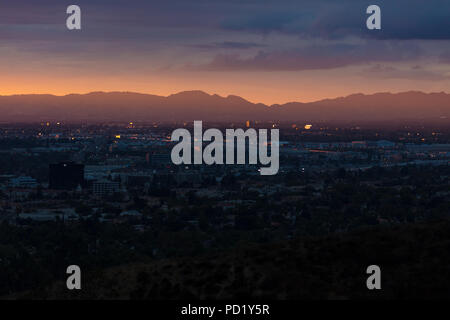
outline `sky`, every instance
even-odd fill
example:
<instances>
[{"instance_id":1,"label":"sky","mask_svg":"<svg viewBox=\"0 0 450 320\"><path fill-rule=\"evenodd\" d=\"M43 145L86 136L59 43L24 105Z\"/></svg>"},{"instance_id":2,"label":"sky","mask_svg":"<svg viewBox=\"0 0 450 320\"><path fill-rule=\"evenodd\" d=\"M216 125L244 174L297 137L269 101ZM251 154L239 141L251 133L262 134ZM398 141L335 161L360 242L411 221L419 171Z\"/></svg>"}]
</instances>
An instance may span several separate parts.
<instances>
[{"instance_id":1,"label":"sky","mask_svg":"<svg viewBox=\"0 0 450 320\"><path fill-rule=\"evenodd\" d=\"M270 104L294 101L306 102L358 93L393 92L416 90L427 92L450 92L450 0L376 0L372 1L350 0L162 0L158 1L146 0L8 0L0 2L0 95L39 93L46 93L59 95L97 91L128 91L166 95L188 90L202 90L211 94L242 96L250 101ZM81 8L81 30L68 30L66 26L66 8L74 3ZM366 26L366 8L374 3L381 8L381 30L368 30Z\"/></svg>"}]
</instances>

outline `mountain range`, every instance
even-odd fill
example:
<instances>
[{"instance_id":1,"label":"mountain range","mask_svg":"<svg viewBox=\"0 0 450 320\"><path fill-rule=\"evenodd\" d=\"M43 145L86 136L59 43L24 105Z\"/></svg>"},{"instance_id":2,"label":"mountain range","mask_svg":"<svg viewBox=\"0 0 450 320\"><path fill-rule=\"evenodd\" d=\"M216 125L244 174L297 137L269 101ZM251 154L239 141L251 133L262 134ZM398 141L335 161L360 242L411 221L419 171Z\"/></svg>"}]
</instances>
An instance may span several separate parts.
<instances>
[{"instance_id":1,"label":"mountain range","mask_svg":"<svg viewBox=\"0 0 450 320\"><path fill-rule=\"evenodd\" d=\"M0 96L0 122L67 121L71 122L84 121L191 121L195 120L212 121L241 121L250 120L273 121L376 121L399 120L444 120L450 118L450 93L426 93L415 91L398 93L354 94L349 96L306 103L294 102L283 104L268 105L250 102L241 97L232 95L225 97L215 94L211 95L201 91L185 91L165 97L156 95L125 92L94 92L86 94L72 94L61 96L36 94L22 95Z\"/></svg>"}]
</instances>

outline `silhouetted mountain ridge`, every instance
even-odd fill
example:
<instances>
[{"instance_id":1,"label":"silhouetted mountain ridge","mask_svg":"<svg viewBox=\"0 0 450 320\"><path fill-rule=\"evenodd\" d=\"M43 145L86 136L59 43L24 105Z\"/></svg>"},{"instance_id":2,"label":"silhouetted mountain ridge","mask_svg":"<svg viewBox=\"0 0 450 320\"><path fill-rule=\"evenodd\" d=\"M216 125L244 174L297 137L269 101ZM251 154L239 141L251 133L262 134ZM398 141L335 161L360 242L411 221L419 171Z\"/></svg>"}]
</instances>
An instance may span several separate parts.
<instances>
[{"instance_id":1,"label":"silhouetted mountain ridge","mask_svg":"<svg viewBox=\"0 0 450 320\"><path fill-rule=\"evenodd\" d=\"M385 92L368 95L359 93L333 99L327 99L309 103L293 102L282 104L274 104L270 106L260 103L253 103L241 97L234 95L223 97L216 94L211 95L199 90L179 92L166 97L155 95L130 92L93 92L86 94L71 94L63 96L40 94L0 96L0 122L23 122L56 120L63 121L131 121L141 120L146 121L190 121L194 120L215 121L272 120L277 121L323 121L336 120L340 121L371 120L422 120L445 119L450 117L450 94L442 92L436 93L426 93L415 91L396 93Z\"/></svg>"}]
</instances>

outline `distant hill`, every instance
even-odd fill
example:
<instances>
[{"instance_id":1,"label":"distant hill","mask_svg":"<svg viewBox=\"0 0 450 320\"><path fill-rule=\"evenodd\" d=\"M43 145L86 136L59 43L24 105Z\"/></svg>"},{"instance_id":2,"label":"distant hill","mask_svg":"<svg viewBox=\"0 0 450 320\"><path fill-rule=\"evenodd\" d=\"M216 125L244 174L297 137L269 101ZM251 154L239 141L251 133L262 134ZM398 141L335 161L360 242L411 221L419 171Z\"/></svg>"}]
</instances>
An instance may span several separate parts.
<instances>
[{"instance_id":1,"label":"distant hill","mask_svg":"<svg viewBox=\"0 0 450 320\"><path fill-rule=\"evenodd\" d=\"M356 94L350 96L307 103L294 102L280 105L255 104L237 96L222 97L218 95L210 95L201 91L187 91L165 97L156 95L122 92L95 92L87 94L72 94L64 96L44 95L24 95L0 96L0 122L28 122L53 120L64 121L135 121L139 120L150 121L190 121L194 120L215 121L271 120L278 121L343 121L361 120L366 121L375 120L379 121L392 120L435 120L450 118L450 93L424 93L415 91L399 93L379 93L370 95Z\"/></svg>"}]
</instances>

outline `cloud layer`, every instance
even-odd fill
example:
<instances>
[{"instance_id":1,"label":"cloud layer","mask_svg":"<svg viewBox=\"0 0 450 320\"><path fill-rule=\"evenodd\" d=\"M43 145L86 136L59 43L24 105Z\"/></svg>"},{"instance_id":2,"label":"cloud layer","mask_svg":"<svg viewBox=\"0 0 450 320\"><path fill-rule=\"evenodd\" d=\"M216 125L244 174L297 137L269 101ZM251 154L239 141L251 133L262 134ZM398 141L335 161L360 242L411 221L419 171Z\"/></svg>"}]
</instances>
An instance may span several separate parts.
<instances>
[{"instance_id":1,"label":"cloud layer","mask_svg":"<svg viewBox=\"0 0 450 320\"><path fill-rule=\"evenodd\" d=\"M439 89L448 86L450 62L450 0L376 0L382 11L382 30L370 31L366 29L366 9L372 2L357 0L168 0L77 0L72 2L57 0L16 0L0 3L0 85L11 91L20 91L20 87L14 90L9 79L14 79L19 83L29 83L26 90L58 87L75 88L109 89L127 85L132 89L140 90L148 85L155 87L164 82L164 88L175 87L172 91L187 89L205 89L212 84L233 93L251 97L262 91L304 100L294 95L300 85L305 87L305 77L315 85L306 91L319 94L321 86L337 80L352 91L361 91L370 88L382 88L381 80L386 80L386 89L405 89L406 84L387 80L408 80L410 88ZM65 28L66 9L69 4L78 4L82 10L82 31L71 32ZM239 83L238 79L246 79L247 92L242 92L244 85Z\"/></svg>"}]
</instances>

